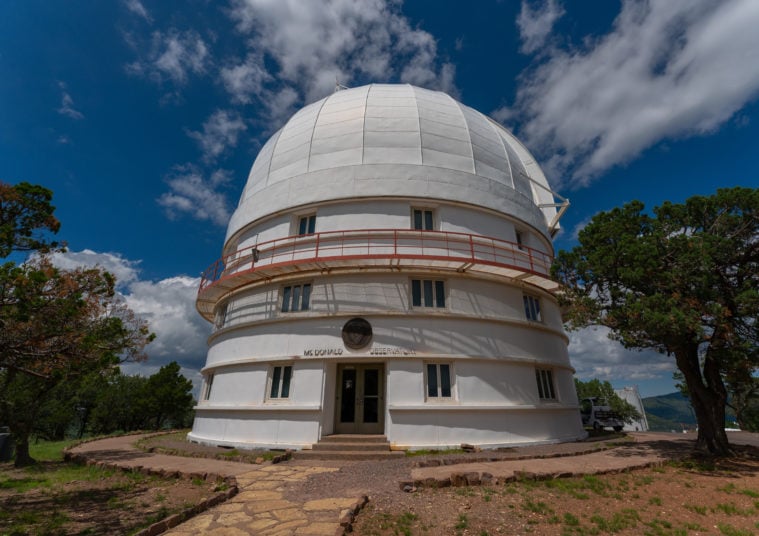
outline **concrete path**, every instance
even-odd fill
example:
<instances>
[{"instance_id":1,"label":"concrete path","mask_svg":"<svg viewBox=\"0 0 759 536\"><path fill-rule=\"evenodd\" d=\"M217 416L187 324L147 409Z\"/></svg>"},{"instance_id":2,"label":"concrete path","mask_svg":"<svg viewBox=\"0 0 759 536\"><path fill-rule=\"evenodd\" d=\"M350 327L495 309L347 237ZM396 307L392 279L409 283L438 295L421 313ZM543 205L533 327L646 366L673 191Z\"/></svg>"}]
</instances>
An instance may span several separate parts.
<instances>
[{"instance_id":1,"label":"concrete path","mask_svg":"<svg viewBox=\"0 0 759 536\"><path fill-rule=\"evenodd\" d=\"M177 472L194 475L212 474L236 478L239 493L222 504L208 509L165 533L173 535L195 535L199 534L232 536L253 534L264 535L332 536L342 532L341 516L345 522L346 509L353 511L361 507L361 498L325 496L299 504L284 499L284 486L291 482L298 482L318 473L338 470L338 468L317 466L256 465L201 458L193 458L147 453L134 447L133 443L142 437L133 435L110 438L82 444L70 450L72 455L128 469L151 471Z\"/></svg>"}]
</instances>

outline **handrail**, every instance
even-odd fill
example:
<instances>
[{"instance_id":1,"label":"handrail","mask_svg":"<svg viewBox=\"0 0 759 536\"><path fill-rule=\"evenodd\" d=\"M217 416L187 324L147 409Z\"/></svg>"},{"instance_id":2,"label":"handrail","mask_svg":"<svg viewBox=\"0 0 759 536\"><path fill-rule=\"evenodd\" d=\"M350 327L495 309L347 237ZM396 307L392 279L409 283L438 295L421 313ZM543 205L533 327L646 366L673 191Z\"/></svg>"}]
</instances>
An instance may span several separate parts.
<instances>
[{"instance_id":1,"label":"handrail","mask_svg":"<svg viewBox=\"0 0 759 536\"><path fill-rule=\"evenodd\" d=\"M304 235L295 235L268 241L244 248L220 258L203 272L199 289L199 293L223 278L275 266L292 265L302 263L343 259L426 259L501 266L541 275L548 277L552 260L551 255L521 244L486 236L458 232L397 229L366 229L322 232Z\"/></svg>"}]
</instances>

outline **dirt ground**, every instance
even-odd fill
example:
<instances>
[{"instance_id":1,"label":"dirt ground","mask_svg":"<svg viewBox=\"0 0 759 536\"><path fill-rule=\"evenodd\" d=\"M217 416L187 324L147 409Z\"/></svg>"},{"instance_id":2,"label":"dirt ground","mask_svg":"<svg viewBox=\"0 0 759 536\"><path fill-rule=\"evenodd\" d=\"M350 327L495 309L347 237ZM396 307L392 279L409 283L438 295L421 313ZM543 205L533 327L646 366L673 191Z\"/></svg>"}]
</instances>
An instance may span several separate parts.
<instances>
[{"instance_id":1,"label":"dirt ground","mask_svg":"<svg viewBox=\"0 0 759 536\"><path fill-rule=\"evenodd\" d=\"M128 534L195 504L212 494L215 484L178 479L166 479L134 473L72 465L61 462L43 462L31 468L17 469L10 464L0 464L0 534L12 536L28 534L63 535L78 534L99 535Z\"/></svg>"},{"instance_id":2,"label":"dirt ground","mask_svg":"<svg viewBox=\"0 0 759 536\"><path fill-rule=\"evenodd\" d=\"M613 475L579 477L540 482L528 481L509 483L502 486L428 489L406 494L375 497L358 517L353 529L357 535L523 535L579 535L602 534L638 535L693 535L710 534L732 536L759 534L759 457L756 449L743 449L739 456L716 463L688 461L673 463L660 467Z\"/></svg>"}]
</instances>

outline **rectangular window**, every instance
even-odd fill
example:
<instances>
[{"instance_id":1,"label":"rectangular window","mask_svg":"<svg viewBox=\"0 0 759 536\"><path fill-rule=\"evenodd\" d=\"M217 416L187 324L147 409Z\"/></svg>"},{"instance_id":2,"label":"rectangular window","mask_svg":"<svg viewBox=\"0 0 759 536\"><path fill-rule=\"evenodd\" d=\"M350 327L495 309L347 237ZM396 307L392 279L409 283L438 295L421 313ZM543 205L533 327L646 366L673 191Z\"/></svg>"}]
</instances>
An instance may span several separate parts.
<instances>
[{"instance_id":1,"label":"rectangular window","mask_svg":"<svg viewBox=\"0 0 759 536\"><path fill-rule=\"evenodd\" d=\"M437 399L448 398L452 398L452 389L450 365L442 363L429 363L426 365L427 371L427 397Z\"/></svg>"},{"instance_id":2,"label":"rectangular window","mask_svg":"<svg viewBox=\"0 0 759 536\"><path fill-rule=\"evenodd\" d=\"M411 280L412 302L412 307L428 307L445 308L445 286L444 281L438 280L416 280Z\"/></svg>"},{"instance_id":3,"label":"rectangular window","mask_svg":"<svg viewBox=\"0 0 759 536\"><path fill-rule=\"evenodd\" d=\"M214 374L212 373L207 376L206 381L205 389L203 398L204 400L208 400L210 399L213 383L214 378Z\"/></svg>"},{"instance_id":4,"label":"rectangular window","mask_svg":"<svg viewBox=\"0 0 759 536\"><path fill-rule=\"evenodd\" d=\"M554 400L556 399L552 375L552 371L548 369L536 369L535 371L539 397L542 400Z\"/></svg>"},{"instance_id":5,"label":"rectangular window","mask_svg":"<svg viewBox=\"0 0 759 536\"><path fill-rule=\"evenodd\" d=\"M308 310L310 307L310 297L312 286L310 283L306 283L298 285L283 286L281 312L294 312Z\"/></svg>"},{"instance_id":6,"label":"rectangular window","mask_svg":"<svg viewBox=\"0 0 759 536\"><path fill-rule=\"evenodd\" d=\"M269 399L284 399L289 398L290 385L292 374L292 366L289 365L285 366L275 366L272 368L271 381L269 392Z\"/></svg>"},{"instance_id":7,"label":"rectangular window","mask_svg":"<svg viewBox=\"0 0 759 536\"><path fill-rule=\"evenodd\" d=\"M515 233L516 237L516 241L518 249L523 250L524 250L523 235L522 231L516 230Z\"/></svg>"},{"instance_id":8,"label":"rectangular window","mask_svg":"<svg viewBox=\"0 0 759 536\"><path fill-rule=\"evenodd\" d=\"M523 300L526 319L538 322L542 321L539 298L532 296L528 295L524 295Z\"/></svg>"},{"instance_id":9,"label":"rectangular window","mask_svg":"<svg viewBox=\"0 0 759 536\"><path fill-rule=\"evenodd\" d=\"M434 222L433 211L428 209L412 209L412 226L414 230L434 230Z\"/></svg>"},{"instance_id":10,"label":"rectangular window","mask_svg":"<svg viewBox=\"0 0 759 536\"><path fill-rule=\"evenodd\" d=\"M225 303L218 307L216 312L215 321L215 325L216 329L220 329L224 327L226 320L228 308L228 304Z\"/></svg>"},{"instance_id":11,"label":"rectangular window","mask_svg":"<svg viewBox=\"0 0 759 536\"><path fill-rule=\"evenodd\" d=\"M316 216L314 213L313 215L305 216L300 217L298 221L298 235L302 235L313 234L315 231L315 226Z\"/></svg>"}]
</instances>

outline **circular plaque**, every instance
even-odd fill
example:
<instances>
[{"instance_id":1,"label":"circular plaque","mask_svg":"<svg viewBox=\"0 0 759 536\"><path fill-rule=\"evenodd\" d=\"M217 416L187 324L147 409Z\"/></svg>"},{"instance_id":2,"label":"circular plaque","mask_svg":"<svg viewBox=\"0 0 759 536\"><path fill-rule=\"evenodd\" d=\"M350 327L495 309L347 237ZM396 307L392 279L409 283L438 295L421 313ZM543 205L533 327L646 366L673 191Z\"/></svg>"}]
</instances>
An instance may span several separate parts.
<instances>
[{"instance_id":1,"label":"circular plaque","mask_svg":"<svg viewBox=\"0 0 759 536\"><path fill-rule=\"evenodd\" d=\"M342 329L342 338L346 347L353 349L360 349L366 346L371 342L372 336L372 328L369 322L362 318L354 318L345 323Z\"/></svg>"}]
</instances>

